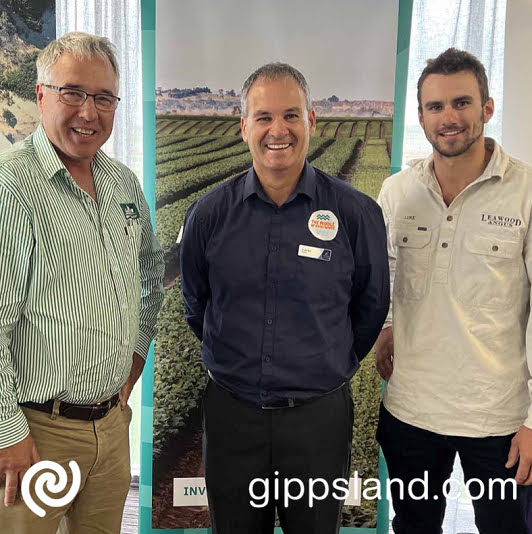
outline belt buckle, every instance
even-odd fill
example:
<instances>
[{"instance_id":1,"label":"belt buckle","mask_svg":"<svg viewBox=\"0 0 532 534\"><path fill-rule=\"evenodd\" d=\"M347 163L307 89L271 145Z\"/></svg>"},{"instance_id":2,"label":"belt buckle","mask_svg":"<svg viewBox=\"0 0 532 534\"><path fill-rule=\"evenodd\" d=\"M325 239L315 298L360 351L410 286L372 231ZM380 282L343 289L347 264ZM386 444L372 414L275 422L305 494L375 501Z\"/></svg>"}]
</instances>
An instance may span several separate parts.
<instances>
[{"instance_id":1,"label":"belt buckle","mask_svg":"<svg viewBox=\"0 0 532 534\"><path fill-rule=\"evenodd\" d=\"M111 410L111 399L110 399L104 403L99 403L94 406L92 406L91 410L90 419L88 420L96 420L101 419L107 416ZM106 411L102 412L102 407Z\"/></svg>"},{"instance_id":2,"label":"belt buckle","mask_svg":"<svg viewBox=\"0 0 532 534\"><path fill-rule=\"evenodd\" d=\"M293 398L287 398L282 400L283 404L281 406L281 401L277 401L279 405L265 406L261 406L262 409L267 410L271 410L288 408L292 408L296 406L295 402Z\"/></svg>"}]
</instances>

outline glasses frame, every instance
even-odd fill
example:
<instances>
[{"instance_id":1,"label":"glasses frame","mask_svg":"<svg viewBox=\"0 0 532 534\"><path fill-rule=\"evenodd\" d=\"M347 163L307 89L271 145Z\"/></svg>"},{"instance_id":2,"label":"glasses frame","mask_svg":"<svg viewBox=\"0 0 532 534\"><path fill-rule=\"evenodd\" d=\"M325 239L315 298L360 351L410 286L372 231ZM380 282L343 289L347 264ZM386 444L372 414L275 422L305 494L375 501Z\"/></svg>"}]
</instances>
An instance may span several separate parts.
<instances>
[{"instance_id":1,"label":"glasses frame","mask_svg":"<svg viewBox=\"0 0 532 534\"><path fill-rule=\"evenodd\" d=\"M82 107L89 97L93 97L94 104L96 108L100 111L107 112L111 112L116 110L121 99L118 96L106 93L100 93L92 94L78 88L65 86L60 87L58 86L47 84L40 84L43 86L51 89L59 93L59 101L64 104L74 107ZM66 90L64 89L68 89L72 91L76 91L85 95L85 99L79 104L75 104L67 102L62 99L62 90ZM111 97L116 99L116 106L112 109L103 109L99 107L96 101L97 96Z\"/></svg>"}]
</instances>

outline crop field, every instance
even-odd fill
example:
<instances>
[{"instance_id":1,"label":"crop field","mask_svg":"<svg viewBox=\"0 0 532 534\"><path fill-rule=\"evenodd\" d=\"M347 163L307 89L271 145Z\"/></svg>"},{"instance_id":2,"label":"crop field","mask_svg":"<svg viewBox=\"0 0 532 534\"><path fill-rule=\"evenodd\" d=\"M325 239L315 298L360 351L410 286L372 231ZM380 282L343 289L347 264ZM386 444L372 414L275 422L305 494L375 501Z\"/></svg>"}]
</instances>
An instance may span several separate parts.
<instances>
[{"instance_id":1,"label":"crop field","mask_svg":"<svg viewBox=\"0 0 532 534\"><path fill-rule=\"evenodd\" d=\"M253 159L240 135L240 120L236 117L177 117L159 116L156 123L156 229L158 238L165 251L166 267L165 285L167 290L165 302L159 316L155 355L154 409L154 454L163 464L172 454L183 435L188 441L192 426L197 425L199 400L206 380L206 374L201 362L200 345L186 324L180 295L177 239L188 207L202 195L249 168ZM385 178L389 175L392 120L383 118L351 118L318 118L316 133L310 140L307 158L312 165L351 184L375 199ZM380 380L375 369L375 355L370 353L351 382L355 404L355 418L352 463L361 478L377 477L378 447L374 439L380 396ZM376 520L376 501L363 501L361 507L344 507L343 526L369 525ZM197 475L181 471L172 475L184 477Z\"/></svg>"}]
</instances>

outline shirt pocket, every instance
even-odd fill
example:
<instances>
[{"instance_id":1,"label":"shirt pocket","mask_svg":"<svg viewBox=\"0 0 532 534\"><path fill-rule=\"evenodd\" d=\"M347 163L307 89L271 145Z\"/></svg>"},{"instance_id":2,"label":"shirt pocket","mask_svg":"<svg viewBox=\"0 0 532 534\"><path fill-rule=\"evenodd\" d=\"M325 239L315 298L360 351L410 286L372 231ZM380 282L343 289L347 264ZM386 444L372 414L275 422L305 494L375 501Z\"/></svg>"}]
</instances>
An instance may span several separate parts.
<instances>
[{"instance_id":1,"label":"shirt pocket","mask_svg":"<svg viewBox=\"0 0 532 534\"><path fill-rule=\"evenodd\" d=\"M340 250L333 249L330 262L317 259L299 256L296 258L295 281L294 288L296 298L324 303L329 302L339 302L344 299L346 295L351 295L352 283L352 267L342 255Z\"/></svg>"},{"instance_id":2,"label":"shirt pocket","mask_svg":"<svg viewBox=\"0 0 532 534\"><path fill-rule=\"evenodd\" d=\"M134 255L138 258L139 251L141 238L142 227L139 219L133 220L132 224L127 227L127 231L128 241L130 249Z\"/></svg>"},{"instance_id":3,"label":"shirt pocket","mask_svg":"<svg viewBox=\"0 0 532 534\"><path fill-rule=\"evenodd\" d=\"M468 307L493 309L507 307L513 304L518 296L519 288L519 268L521 260L521 243L519 239L488 233L471 233L464 237L463 253L456 256L453 283L453 290L457 299Z\"/></svg>"},{"instance_id":4,"label":"shirt pocket","mask_svg":"<svg viewBox=\"0 0 532 534\"><path fill-rule=\"evenodd\" d=\"M430 230L420 230L412 228L399 228L394 229L394 242L396 249L397 256L394 283L394 295L407 299L418 300L422 298L426 291L430 259L430 245L432 233Z\"/></svg>"}]
</instances>

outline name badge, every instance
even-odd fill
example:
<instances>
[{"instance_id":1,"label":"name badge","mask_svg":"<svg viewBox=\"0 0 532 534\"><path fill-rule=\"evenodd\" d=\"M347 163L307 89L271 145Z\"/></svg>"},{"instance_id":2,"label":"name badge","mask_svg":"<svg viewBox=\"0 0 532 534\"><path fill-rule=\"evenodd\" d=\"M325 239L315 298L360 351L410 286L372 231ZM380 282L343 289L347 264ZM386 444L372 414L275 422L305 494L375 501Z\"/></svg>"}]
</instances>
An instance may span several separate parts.
<instances>
[{"instance_id":1,"label":"name badge","mask_svg":"<svg viewBox=\"0 0 532 534\"><path fill-rule=\"evenodd\" d=\"M121 202L120 206L124 214L126 221L131 221L136 220L140 218L140 215L137 207L135 203L123 204Z\"/></svg>"},{"instance_id":2,"label":"name badge","mask_svg":"<svg viewBox=\"0 0 532 534\"><path fill-rule=\"evenodd\" d=\"M311 246L303 245L299 245L298 256L321 260L324 261L331 261L332 251L329 249L325 249Z\"/></svg>"}]
</instances>

